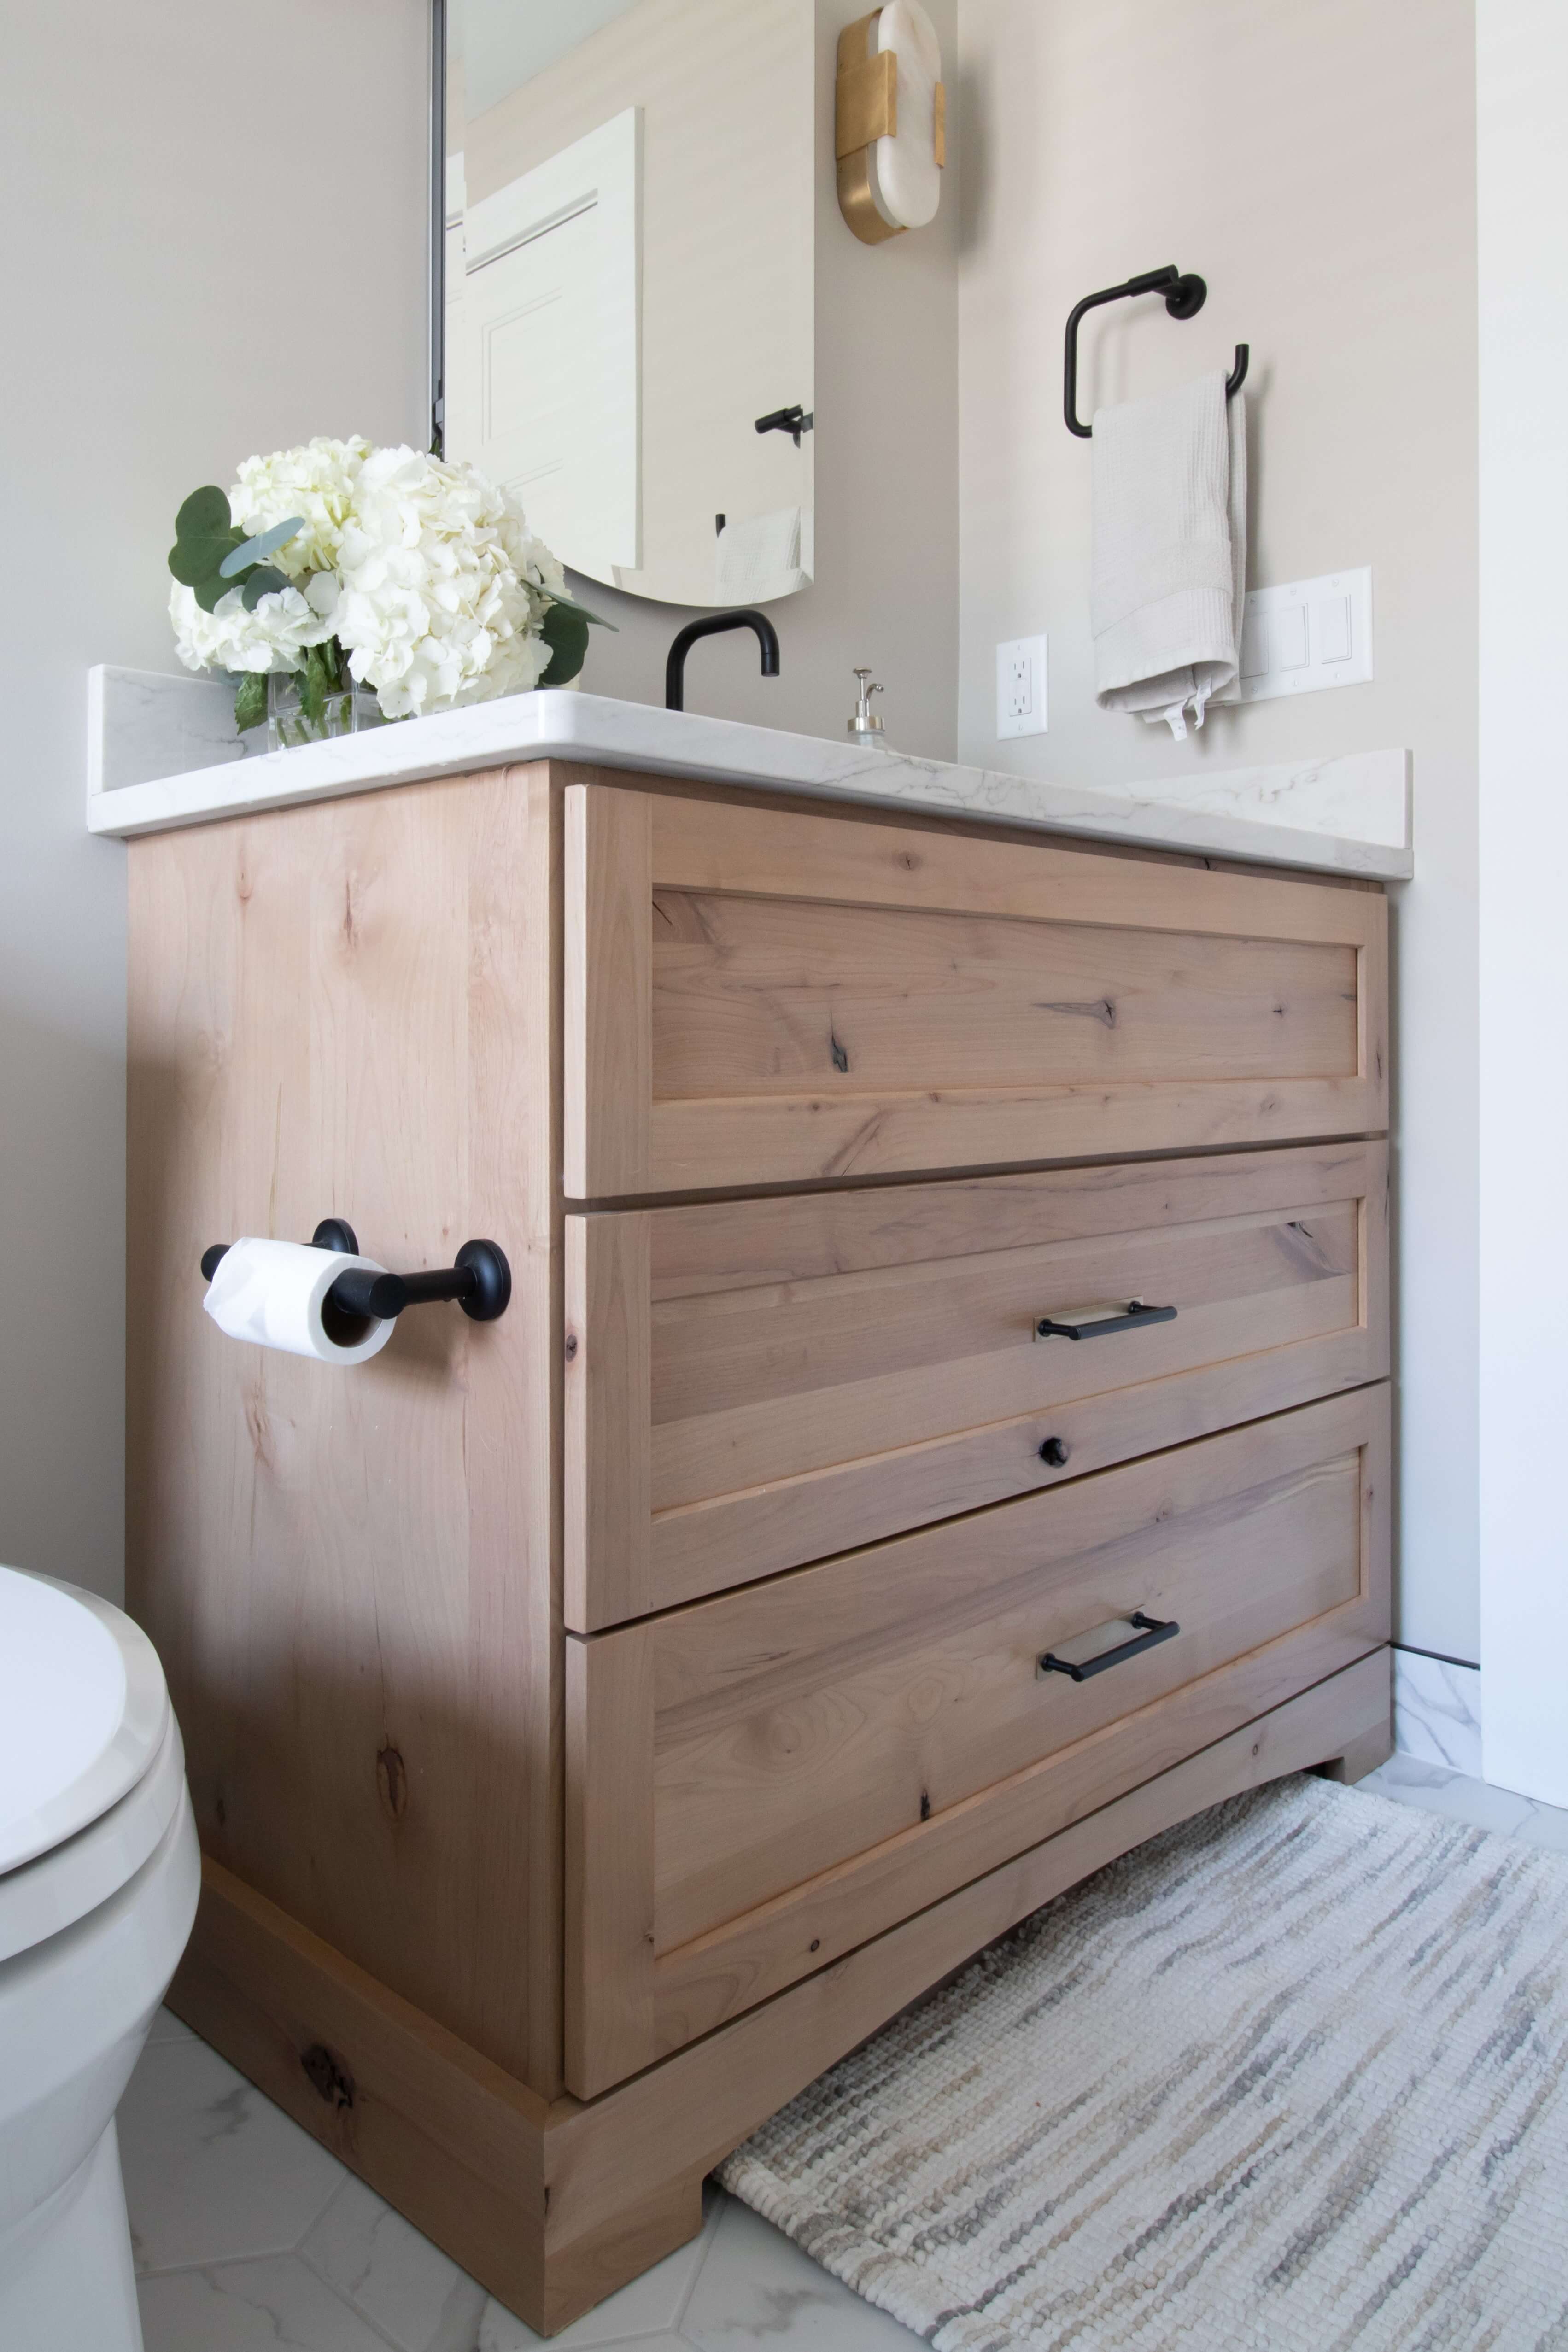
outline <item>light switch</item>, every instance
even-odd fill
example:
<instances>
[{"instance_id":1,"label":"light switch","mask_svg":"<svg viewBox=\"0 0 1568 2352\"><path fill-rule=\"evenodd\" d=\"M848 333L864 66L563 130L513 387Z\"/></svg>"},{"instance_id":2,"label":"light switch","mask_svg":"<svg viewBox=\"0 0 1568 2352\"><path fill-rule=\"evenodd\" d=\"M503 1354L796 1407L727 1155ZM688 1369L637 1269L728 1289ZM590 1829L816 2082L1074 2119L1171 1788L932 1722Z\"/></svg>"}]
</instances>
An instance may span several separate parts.
<instances>
[{"instance_id":1,"label":"light switch","mask_svg":"<svg viewBox=\"0 0 1568 2352\"><path fill-rule=\"evenodd\" d=\"M1274 648L1273 668L1283 671L1305 668L1309 661L1307 610L1303 605L1289 605L1277 612L1273 617Z\"/></svg>"},{"instance_id":2,"label":"light switch","mask_svg":"<svg viewBox=\"0 0 1568 2352\"><path fill-rule=\"evenodd\" d=\"M1315 607L1320 661L1326 663L1348 661L1352 653L1351 602L1348 596L1341 594L1319 599Z\"/></svg>"},{"instance_id":3,"label":"light switch","mask_svg":"<svg viewBox=\"0 0 1568 2352\"><path fill-rule=\"evenodd\" d=\"M1250 590L1246 594L1238 679L1224 698L1247 702L1364 682L1373 678L1372 575L1369 566L1310 579Z\"/></svg>"}]
</instances>

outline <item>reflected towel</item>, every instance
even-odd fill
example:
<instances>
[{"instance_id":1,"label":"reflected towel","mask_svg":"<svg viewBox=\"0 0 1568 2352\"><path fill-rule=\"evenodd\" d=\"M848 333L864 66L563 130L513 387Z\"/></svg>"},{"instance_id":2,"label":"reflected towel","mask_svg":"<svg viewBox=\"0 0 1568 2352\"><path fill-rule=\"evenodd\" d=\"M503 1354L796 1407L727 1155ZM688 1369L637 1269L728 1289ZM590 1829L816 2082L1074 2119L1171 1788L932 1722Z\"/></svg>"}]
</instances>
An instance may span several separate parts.
<instances>
[{"instance_id":1,"label":"reflected towel","mask_svg":"<svg viewBox=\"0 0 1568 2352\"><path fill-rule=\"evenodd\" d=\"M1226 400L1224 373L1215 373L1169 394L1096 411L1093 422L1091 618L1099 707L1168 722L1174 736L1185 736L1189 709L1200 727L1207 700L1233 687L1237 679L1246 574L1246 455L1244 395Z\"/></svg>"},{"instance_id":2,"label":"reflected towel","mask_svg":"<svg viewBox=\"0 0 1568 2352\"><path fill-rule=\"evenodd\" d=\"M810 572L803 564L802 509L797 505L761 515L728 520L717 538L716 601L724 605L755 604L791 593L809 583Z\"/></svg>"}]
</instances>

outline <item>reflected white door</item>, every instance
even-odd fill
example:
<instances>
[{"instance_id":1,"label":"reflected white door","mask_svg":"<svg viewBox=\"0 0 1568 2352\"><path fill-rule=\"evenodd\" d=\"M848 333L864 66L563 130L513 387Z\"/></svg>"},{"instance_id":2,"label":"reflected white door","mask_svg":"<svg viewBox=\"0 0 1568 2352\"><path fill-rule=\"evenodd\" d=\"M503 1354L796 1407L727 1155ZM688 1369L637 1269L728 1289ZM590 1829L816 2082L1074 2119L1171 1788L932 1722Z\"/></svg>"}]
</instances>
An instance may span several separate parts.
<instances>
[{"instance_id":1,"label":"reflected white door","mask_svg":"<svg viewBox=\"0 0 1568 2352\"><path fill-rule=\"evenodd\" d=\"M447 447L515 492L532 530L575 567L603 577L640 562L638 457L638 126L637 110L629 110L466 212L462 292L449 310Z\"/></svg>"}]
</instances>

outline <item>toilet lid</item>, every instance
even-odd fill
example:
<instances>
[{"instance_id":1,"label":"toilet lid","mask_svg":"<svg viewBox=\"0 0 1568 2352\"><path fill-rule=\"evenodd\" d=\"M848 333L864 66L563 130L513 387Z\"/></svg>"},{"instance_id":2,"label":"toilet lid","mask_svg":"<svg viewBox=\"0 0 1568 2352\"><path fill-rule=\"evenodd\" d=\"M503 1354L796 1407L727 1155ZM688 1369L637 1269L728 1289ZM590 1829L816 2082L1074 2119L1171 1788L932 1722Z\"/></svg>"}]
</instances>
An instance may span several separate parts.
<instances>
[{"instance_id":1,"label":"toilet lid","mask_svg":"<svg viewBox=\"0 0 1568 2352\"><path fill-rule=\"evenodd\" d=\"M146 1772L163 1738L171 1712L162 1670L152 1643L123 1613L82 1590L32 1573L0 1566L0 1873L8 1872L68 1840L114 1805Z\"/></svg>"}]
</instances>

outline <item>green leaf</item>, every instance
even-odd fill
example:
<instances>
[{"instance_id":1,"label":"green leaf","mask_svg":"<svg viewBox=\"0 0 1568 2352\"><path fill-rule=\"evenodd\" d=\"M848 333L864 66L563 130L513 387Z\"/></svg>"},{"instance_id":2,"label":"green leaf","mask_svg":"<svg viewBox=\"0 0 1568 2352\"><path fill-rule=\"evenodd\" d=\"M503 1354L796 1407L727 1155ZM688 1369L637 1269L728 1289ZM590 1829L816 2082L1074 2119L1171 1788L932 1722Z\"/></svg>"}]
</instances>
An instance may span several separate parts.
<instances>
[{"instance_id":1,"label":"green leaf","mask_svg":"<svg viewBox=\"0 0 1568 2352\"><path fill-rule=\"evenodd\" d=\"M326 697L331 682L321 646L311 646L305 649L304 665L296 675L299 684L301 712L304 719L314 729L320 730L324 723Z\"/></svg>"},{"instance_id":2,"label":"green leaf","mask_svg":"<svg viewBox=\"0 0 1568 2352\"><path fill-rule=\"evenodd\" d=\"M181 505L176 517L175 528L177 540L210 538L227 534L232 527L232 515L226 492L216 485L206 485L192 492Z\"/></svg>"},{"instance_id":3,"label":"green leaf","mask_svg":"<svg viewBox=\"0 0 1568 2352\"><path fill-rule=\"evenodd\" d=\"M268 679L265 672L247 672L241 677L236 692L235 711L237 730L242 733L264 722L268 707Z\"/></svg>"},{"instance_id":4,"label":"green leaf","mask_svg":"<svg viewBox=\"0 0 1568 2352\"><path fill-rule=\"evenodd\" d=\"M542 638L552 647L552 659L537 683L542 688L565 685L583 669L588 646L589 625L587 617L564 602L556 602L545 613L541 626Z\"/></svg>"},{"instance_id":5,"label":"green leaf","mask_svg":"<svg viewBox=\"0 0 1568 2352\"><path fill-rule=\"evenodd\" d=\"M168 556L169 569L177 581L197 590L222 564L242 541L245 534L232 523L227 498L221 488L208 485L193 493L183 502L176 518L176 541Z\"/></svg>"},{"instance_id":6,"label":"green leaf","mask_svg":"<svg viewBox=\"0 0 1568 2352\"><path fill-rule=\"evenodd\" d=\"M552 608L578 615L585 622L608 628L614 633L618 633L618 625L608 622L574 601L563 596L552 599Z\"/></svg>"},{"instance_id":7,"label":"green leaf","mask_svg":"<svg viewBox=\"0 0 1568 2352\"><path fill-rule=\"evenodd\" d=\"M305 518L294 516L234 546L219 565L222 575L232 580L247 564L260 562L304 528Z\"/></svg>"},{"instance_id":8,"label":"green leaf","mask_svg":"<svg viewBox=\"0 0 1568 2352\"><path fill-rule=\"evenodd\" d=\"M271 565L258 564L247 574L243 575L243 605L247 612L254 612L261 597L266 594L279 592L291 585L287 576ZM221 576L225 589L238 584L235 577Z\"/></svg>"},{"instance_id":9,"label":"green leaf","mask_svg":"<svg viewBox=\"0 0 1568 2352\"><path fill-rule=\"evenodd\" d=\"M209 614L213 613L218 601L237 584L234 582L223 580L215 569L198 582L185 583L192 585L195 602L202 610Z\"/></svg>"}]
</instances>

